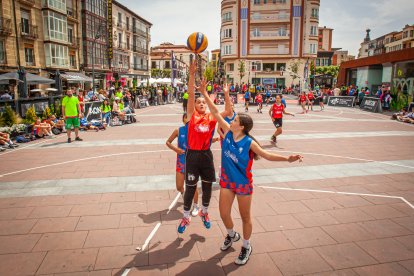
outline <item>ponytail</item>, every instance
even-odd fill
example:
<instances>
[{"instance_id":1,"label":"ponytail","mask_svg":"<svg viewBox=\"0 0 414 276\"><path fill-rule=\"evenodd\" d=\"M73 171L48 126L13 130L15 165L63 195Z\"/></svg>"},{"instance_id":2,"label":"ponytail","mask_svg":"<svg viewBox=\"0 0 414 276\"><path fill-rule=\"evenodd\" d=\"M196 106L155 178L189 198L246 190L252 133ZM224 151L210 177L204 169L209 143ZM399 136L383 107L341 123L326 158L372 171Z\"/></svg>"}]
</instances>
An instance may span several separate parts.
<instances>
[{"instance_id":1,"label":"ponytail","mask_svg":"<svg viewBox=\"0 0 414 276\"><path fill-rule=\"evenodd\" d=\"M250 132L245 132L245 136L246 135L258 144L259 147L261 147L260 143L252 136L248 133ZM255 152L253 152L253 156L254 160L259 160L260 158L259 154L258 156Z\"/></svg>"}]
</instances>

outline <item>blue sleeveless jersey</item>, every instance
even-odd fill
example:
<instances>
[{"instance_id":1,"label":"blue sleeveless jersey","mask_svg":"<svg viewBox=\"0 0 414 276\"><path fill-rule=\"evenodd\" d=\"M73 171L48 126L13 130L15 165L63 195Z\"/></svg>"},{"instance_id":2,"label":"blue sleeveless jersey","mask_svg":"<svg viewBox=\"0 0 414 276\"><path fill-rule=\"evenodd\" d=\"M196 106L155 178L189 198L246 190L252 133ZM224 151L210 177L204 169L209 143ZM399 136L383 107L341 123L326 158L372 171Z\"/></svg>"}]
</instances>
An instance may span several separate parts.
<instances>
[{"instance_id":1,"label":"blue sleeveless jersey","mask_svg":"<svg viewBox=\"0 0 414 276\"><path fill-rule=\"evenodd\" d=\"M186 151L187 147L188 128L188 124L186 124L186 125L179 128L178 135L178 147ZM177 164L176 171L179 172L184 173L185 169L185 153L180 155L177 154Z\"/></svg>"},{"instance_id":2,"label":"blue sleeveless jersey","mask_svg":"<svg viewBox=\"0 0 414 276\"><path fill-rule=\"evenodd\" d=\"M237 114L235 114L237 113L233 111L233 116L230 118L226 117L228 116L224 117L224 119L225 121L230 124L235 118Z\"/></svg>"},{"instance_id":3,"label":"blue sleeveless jersey","mask_svg":"<svg viewBox=\"0 0 414 276\"><path fill-rule=\"evenodd\" d=\"M220 187L228 189L239 195L251 195L253 190L251 167L252 167L254 154L250 149L251 144L253 140L249 136L245 136L242 140L235 142L233 138L233 134L230 130L225 137L222 144L222 162L220 182Z\"/></svg>"}]
</instances>

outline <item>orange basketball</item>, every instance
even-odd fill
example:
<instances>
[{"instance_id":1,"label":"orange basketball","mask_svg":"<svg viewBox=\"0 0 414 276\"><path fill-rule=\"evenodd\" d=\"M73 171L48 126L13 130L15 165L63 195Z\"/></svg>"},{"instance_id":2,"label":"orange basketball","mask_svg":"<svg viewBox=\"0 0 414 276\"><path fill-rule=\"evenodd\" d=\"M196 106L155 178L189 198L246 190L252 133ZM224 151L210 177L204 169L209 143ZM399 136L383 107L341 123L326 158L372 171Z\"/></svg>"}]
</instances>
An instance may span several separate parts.
<instances>
[{"instance_id":1,"label":"orange basketball","mask_svg":"<svg viewBox=\"0 0 414 276\"><path fill-rule=\"evenodd\" d=\"M196 54L198 54L202 52L207 48L208 44L208 40L206 36L202 33L198 32L194 32L188 37L187 42L187 48Z\"/></svg>"}]
</instances>

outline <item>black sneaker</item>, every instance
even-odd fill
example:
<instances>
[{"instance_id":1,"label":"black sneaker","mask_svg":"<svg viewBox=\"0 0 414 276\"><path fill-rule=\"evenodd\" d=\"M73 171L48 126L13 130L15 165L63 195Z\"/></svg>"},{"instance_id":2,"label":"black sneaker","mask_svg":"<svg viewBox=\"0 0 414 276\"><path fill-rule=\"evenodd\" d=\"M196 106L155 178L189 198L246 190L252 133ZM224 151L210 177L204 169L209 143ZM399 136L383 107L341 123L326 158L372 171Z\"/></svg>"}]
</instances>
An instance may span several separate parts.
<instances>
[{"instance_id":1,"label":"black sneaker","mask_svg":"<svg viewBox=\"0 0 414 276\"><path fill-rule=\"evenodd\" d=\"M71 138L68 138L67 143L71 143L72 142Z\"/></svg>"},{"instance_id":2,"label":"black sneaker","mask_svg":"<svg viewBox=\"0 0 414 276\"><path fill-rule=\"evenodd\" d=\"M236 231L234 237L232 237L228 234L225 239L223 244L220 249L223 251L225 251L231 247L233 242L236 242L240 240L240 234L237 232Z\"/></svg>"},{"instance_id":3,"label":"black sneaker","mask_svg":"<svg viewBox=\"0 0 414 276\"><path fill-rule=\"evenodd\" d=\"M77 137L76 136L75 141L82 141L84 140L79 137Z\"/></svg>"},{"instance_id":4,"label":"black sneaker","mask_svg":"<svg viewBox=\"0 0 414 276\"><path fill-rule=\"evenodd\" d=\"M242 247L241 251L238 257L235 261L235 264L239 265L243 265L247 263L252 252L252 247L251 245L248 249L244 247Z\"/></svg>"},{"instance_id":5,"label":"black sneaker","mask_svg":"<svg viewBox=\"0 0 414 276\"><path fill-rule=\"evenodd\" d=\"M273 135L272 134L270 141L274 143L275 141L276 143L276 137Z\"/></svg>"}]
</instances>

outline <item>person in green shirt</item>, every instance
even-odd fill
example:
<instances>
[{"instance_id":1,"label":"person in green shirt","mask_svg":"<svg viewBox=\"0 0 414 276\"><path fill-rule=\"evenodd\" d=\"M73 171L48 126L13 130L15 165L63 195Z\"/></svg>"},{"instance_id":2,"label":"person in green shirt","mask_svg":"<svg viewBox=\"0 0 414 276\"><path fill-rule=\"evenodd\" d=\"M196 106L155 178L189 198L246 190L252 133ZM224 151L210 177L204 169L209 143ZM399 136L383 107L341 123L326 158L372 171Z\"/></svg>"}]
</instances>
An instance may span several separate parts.
<instances>
[{"instance_id":1,"label":"person in green shirt","mask_svg":"<svg viewBox=\"0 0 414 276\"><path fill-rule=\"evenodd\" d=\"M184 91L182 98L183 102L183 110L185 114L187 111L187 107L188 99L189 95L187 91Z\"/></svg>"},{"instance_id":2,"label":"person in green shirt","mask_svg":"<svg viewBox=\"0 0 414 276\"><path fill-rule=\"evenodd\" d=\"M79 120L82 116L82 114L78 98L75 96L73 96L73 90L69 89L68 91L67 89L67 96L64 97L62 101L62 115L64 116L66 127L68 138L68 143L71 143L71 128L73 127L75 130L75 140L78 141L82 141L82 140L79 136L79 132L80 122Z\"/></svg>"},{"instance_id":3,"label":"person in green shirt","mask_svg":"<svg viewBox=\"0 0 414 276\"><path fill-rule=\"evenodd\" d=\"M119 87L115 94L115 97L118 97L119 99L123 99L123 96L122 89L123 88Z\"/></svg>"},{"instance_id":4,"label":"person in green shirt","mask_svg":"<svg viewBox=\"0 0 414 276\"><path fill-rule=\"evenodd\" d=\"M100 108L102 113L102 122L106 124L106 126L109 126L110 120L111 110L111 106L110 106L108 98L105 98Z\"/></svg>"}]
</instances>

